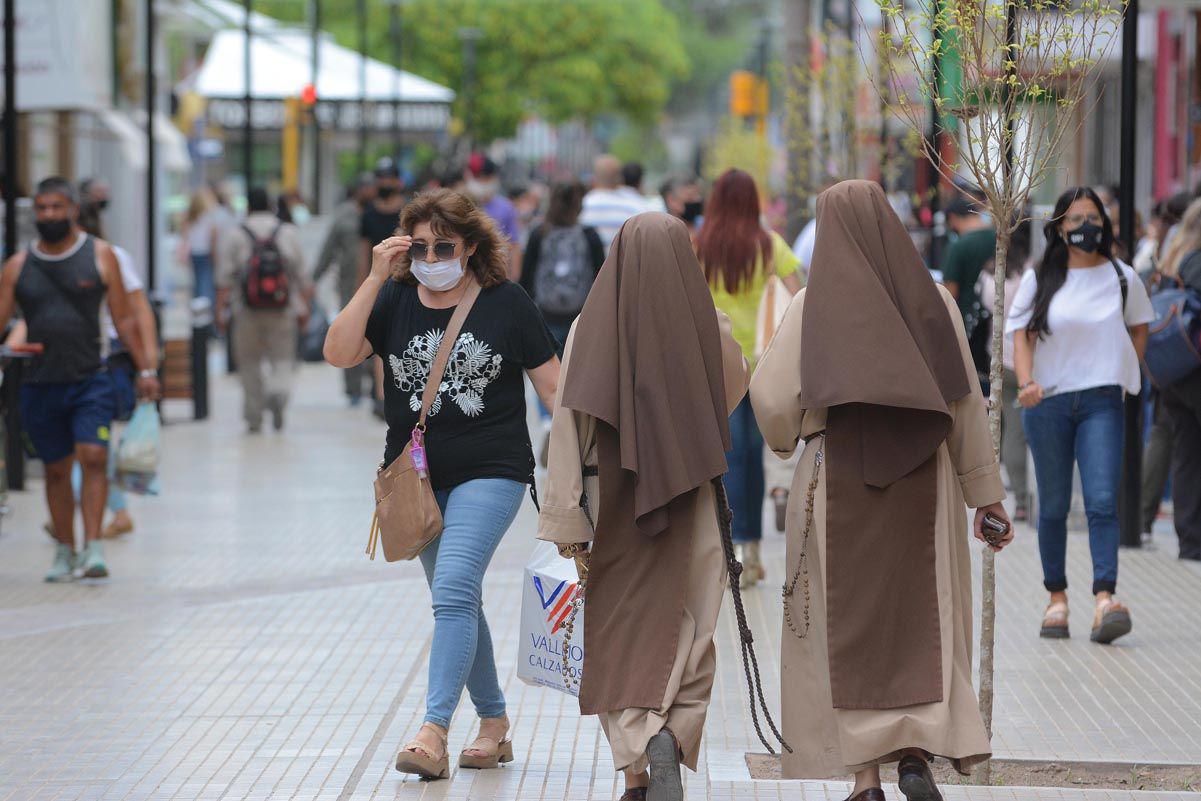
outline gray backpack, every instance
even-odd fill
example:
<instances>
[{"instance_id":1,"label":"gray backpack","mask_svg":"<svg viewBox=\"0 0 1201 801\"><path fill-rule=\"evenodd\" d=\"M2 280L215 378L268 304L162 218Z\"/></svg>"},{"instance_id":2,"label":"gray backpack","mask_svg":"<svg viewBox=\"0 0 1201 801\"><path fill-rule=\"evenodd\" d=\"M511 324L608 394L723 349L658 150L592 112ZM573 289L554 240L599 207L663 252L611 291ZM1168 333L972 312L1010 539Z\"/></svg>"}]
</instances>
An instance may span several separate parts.
<instances>
[{"instance_id":1,"label":"gray backpack","mask_svg":"<svg viewBox=\"0 0 1201 801\"><path fill-rule=\"evenodd\" d=\"M543 234L534 284L534 301L544 313L558 315L576 315L583 307L596 276L593 266L588 241L582 226L568 227L546 227Z\"/></svg>"}]
</instances>

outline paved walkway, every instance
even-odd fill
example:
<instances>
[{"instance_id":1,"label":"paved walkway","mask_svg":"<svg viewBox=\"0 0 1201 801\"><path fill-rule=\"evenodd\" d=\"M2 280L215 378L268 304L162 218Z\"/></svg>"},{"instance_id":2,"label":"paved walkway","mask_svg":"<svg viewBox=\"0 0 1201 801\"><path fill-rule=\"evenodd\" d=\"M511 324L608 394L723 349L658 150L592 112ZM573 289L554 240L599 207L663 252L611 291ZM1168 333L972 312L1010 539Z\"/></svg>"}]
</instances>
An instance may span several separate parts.
<instances>
[{"instance_id":1,"label":"paved walkway","mask_svg":"<svg viewBox=\"0 0 1201 801\"><path fill-rule=\"evenodd\" d=\"M533 509L525 508L497 556L486 583L486 600L516 733L518 762L500 772L457 772L448 783L407 782L390 768L396 747L415 731L421 717L431 625L426 587L415 564L369 563L363 555L369 520L369 478L382 447L383 429L363 410L345 410L332 369L305 367L286 433L243 436L236 387L228 376L215 377L213 420L167 427L163 498L134 501L139 530L109 547L110 581L49 587L39 580L51 557L39 487L14 497L14 511L0 536L0 801L95 799L523 799L578 801L614 799L621 793L599 727L561 693L524 686L514 677L518 597L534 524ZM1177 563L1165 537L1159 550L1122 554L1122 596L1133 606L1136 631L1114 648L1087 643L1087 548L1084 536L1071 537L1075 639L1046 643L1035 636L1042 603L1033 538L1025 533L1000 562L996 753L1003 757L1201 763L1201 570ZM759 749L747 718L731 617L720 626L720 666L700 771L688 779L690 799L843 799L845 783L751 782L743 753ZM771 584L747 595L769 687L775 692L779 615L774 588L782 581L782 536L767 537ZM953 788L947 799L1198 799L1201 794L1017 789ZM455 753L473 734L468 710L454 721L450 746ZM168 416L184 420L187 407L174 406Z\"/></svg>"}]
</instances>

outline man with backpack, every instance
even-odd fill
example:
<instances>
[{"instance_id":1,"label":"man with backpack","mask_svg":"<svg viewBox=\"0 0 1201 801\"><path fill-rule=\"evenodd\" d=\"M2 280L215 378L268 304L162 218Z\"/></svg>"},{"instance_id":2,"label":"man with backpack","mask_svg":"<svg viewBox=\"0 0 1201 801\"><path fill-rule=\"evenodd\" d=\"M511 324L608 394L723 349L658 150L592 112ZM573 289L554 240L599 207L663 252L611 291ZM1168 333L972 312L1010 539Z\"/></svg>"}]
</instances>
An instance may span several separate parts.
<instances>
[{"instance_id":1,"label":"man with backpack","mask_svg":"<svg viewBox=\"0 0 1201 801\"><path fill-rule=\"evenodd\" d=\"M295 366L298 331L307 320L313 295L297 228L293 224L281 222L273 212L266 188L254 187L247 193L248 213L241 225L231 231L223 242L218 263L217 320L224 330L233 319L233 344L244 392L244 415L250 434L261 432L263 411L270 411L275 431L283 429L285 408Z\"/></svg>"}]
</instances>

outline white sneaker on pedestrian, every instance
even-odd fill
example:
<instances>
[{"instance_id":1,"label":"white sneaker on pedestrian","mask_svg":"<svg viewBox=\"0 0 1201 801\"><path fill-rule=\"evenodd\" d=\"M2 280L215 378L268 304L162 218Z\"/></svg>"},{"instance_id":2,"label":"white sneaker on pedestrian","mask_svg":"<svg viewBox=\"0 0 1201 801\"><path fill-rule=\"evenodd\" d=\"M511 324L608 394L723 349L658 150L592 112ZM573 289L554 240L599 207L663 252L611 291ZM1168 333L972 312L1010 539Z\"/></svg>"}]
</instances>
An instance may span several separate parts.
<instances>
[{"instance_id":1,"label":"white sneaker on pedestrian","mask_svg":"<svg viewBox=\"0 0 1201 801\"><path fill-rule=\"evenodd\" d=\"M57 543L55 557L51 569L45 574L44 581L51 583L64 583L74 581L76 577L74 573L76 556L74 550L68 545Z\"/></svg>"},{"instance_id":2,"label":"white sneaker on pedestrian","mask_svg":"<svg viewBox=\"0 0 1201 801\"><path fill-rule=\"evenodd\" d=\"M102 541L98 540L92 540L87 543L81 557L83 578L107 578L109 574L104 558Z\"/></svg>"}]
</instances>

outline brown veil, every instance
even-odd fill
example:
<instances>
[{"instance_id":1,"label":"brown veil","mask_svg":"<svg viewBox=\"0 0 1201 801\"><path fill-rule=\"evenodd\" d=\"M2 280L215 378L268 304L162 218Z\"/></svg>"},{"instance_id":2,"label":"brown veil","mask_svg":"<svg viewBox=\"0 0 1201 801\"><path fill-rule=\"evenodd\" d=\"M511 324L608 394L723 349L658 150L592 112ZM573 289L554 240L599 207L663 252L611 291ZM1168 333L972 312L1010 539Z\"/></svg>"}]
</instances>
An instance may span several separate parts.
<instances>
[{"instance_id":1,"label":"brown veil","mask_svg":"<svg viewBox=\"0 0 1201 801\"><path fill-rule=\"evenodd\" d=\"M618 235L576 324L561 406L595 417L600 488L585 610L585 662L580 694L581 713L594 714L629 708L658 708L663 701L676 652L690 571L694 532L688 523L698 488L726 472L725 452L730 445L720 332L715 307L683 223L665 214L646 213L628 220ZM673 517L685 523L673 526Z\"/></svg>"},{"instance_id":2,"label":"brown veil","mask_svg":"<svg viewBox=\"0 0 1201 801\"><path fill-rule=\"evenodd\" d=\"M942 699L939 616L934 567L934 532L937 491L936 453L951 429L950 404L971 392L957 333L944 302L907 233L878 184L846 180L819 196L816 241L802 324L800 405L806 409L829 408L826 436L828 633L834 706L848 708L891 708Z\"/></svg>"},{"instance_id":3,"label":"brown veil","mask_svg":"<svg viewBox=\"0 0 1201 801\"><path fill-rule=\"evenodd\" d=\"M720 335L715 307L683 222L664 213L645 213L628 220L615 239L577 323L572 358L563 386L563 406L594 417L618 432L621 468L634 480L634 519L641 532L653 536L667 527L666 508L671 500L727 472L725 453L730 446Z\"/></svg>"}]
</instances>

